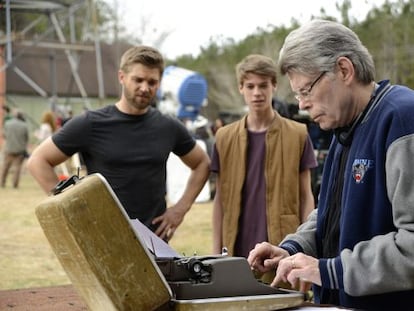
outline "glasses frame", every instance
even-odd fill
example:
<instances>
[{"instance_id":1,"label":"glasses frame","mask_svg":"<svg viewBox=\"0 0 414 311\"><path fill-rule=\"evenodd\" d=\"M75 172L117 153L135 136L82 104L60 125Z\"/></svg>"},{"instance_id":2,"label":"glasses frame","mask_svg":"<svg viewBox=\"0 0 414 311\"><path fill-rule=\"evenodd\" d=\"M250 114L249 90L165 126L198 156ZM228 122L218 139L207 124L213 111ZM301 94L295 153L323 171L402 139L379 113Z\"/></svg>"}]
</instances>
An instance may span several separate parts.
<instances>
[{"instance_id":1,"label":"glasses frame","mask_svg":"<svg viewBox=\"0 0 414 311\"><path fill-rule=\"evenodd\" d=\"M309 99L309 98L314 87L322 78L327 72L328 71L323 71L311 84L308 88L308 89L302 91L298 94L295 94L294 96L297 101L303 101Z\"/></svg>"}]
</instances>

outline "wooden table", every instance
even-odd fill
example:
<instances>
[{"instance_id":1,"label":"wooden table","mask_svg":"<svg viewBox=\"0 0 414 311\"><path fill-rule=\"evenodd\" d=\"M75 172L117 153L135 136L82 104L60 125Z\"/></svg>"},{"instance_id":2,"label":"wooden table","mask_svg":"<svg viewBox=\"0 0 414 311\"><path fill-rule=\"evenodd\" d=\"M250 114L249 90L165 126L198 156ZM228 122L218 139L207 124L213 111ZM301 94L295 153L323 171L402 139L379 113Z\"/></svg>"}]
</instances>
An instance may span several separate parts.
<instances>
[{"instance_id":1,"label":"wooden table","mask_svg":"<svg viewBox=\"0 0 414 311\"><path fill-rule=\"evenodd\" d=\"M0 290L0 310L3 311L84 311L88 310L86 305L71 284L69 285L65 285L49 287L23 289L5 290ZM287 310L303 310L307 307L312 306L324 310L329 310L329 306L319 306L306 302L301 306Z\"/></svg>"},{"instance_id":2,"label":"wooden table","mask_svg":"<svg viewBox=\"0 0 414 311\"><path fill-rule=\"evenodd\" d=\"M81 311L88 310L85 304L75 290L72 285L64 285L60 286L24 289L8 290L0 290L0 310L6 311Z\"/></svg>"}]
</instances>

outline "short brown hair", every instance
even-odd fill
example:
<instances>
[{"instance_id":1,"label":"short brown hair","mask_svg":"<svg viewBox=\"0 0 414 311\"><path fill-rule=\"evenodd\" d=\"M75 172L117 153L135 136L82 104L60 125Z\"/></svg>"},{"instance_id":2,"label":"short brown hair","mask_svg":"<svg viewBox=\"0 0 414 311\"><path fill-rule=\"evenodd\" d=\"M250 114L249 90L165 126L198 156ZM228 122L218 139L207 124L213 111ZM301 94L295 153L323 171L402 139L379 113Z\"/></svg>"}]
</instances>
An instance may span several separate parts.
<instances>
[{"instance_id":1,"label":"short brown hair","mask_svg":"<svg viewBox=\"0 0 414 311\"><path fill-rule=\"evenodd\" d=\"M160 52L154 48L147 46L141 45L130 48L122 55L120 64L120 68L123 72L128 73L131 65L136 64L141 64L146 66L150 68L155 68L159 69L161 76L164 70L164 60Z\"/></svg>"},{"instance_id":2,"label":"short brown hair","mask_svg":"<svg viewBox=\"0 0 414 311\"><path fill-rule=\"evenodd\" d=\"M249 73L270 77L273 84L276 85L277 81L277 66L275 62L269 57L262 55L256 54L252 54L245 57L241 62L237 64L236 69L236 75L238 84L242 85L244 80Z\"/></svg>"}]
</instances>

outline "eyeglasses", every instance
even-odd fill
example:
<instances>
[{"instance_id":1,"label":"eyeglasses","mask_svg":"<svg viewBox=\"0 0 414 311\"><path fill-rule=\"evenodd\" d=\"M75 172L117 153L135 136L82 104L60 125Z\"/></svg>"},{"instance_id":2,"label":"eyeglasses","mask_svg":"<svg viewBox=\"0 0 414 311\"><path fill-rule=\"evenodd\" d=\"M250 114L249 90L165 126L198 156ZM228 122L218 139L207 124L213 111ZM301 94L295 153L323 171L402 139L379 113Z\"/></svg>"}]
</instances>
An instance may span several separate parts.
<instances>
[{"instance_id":1,"label":"eyeglasses","mask_svg":"<svg viewBox=\"0 0 414 311\"><path fill-rule=\"evenodd\" d=\"M295 94L294 96L296 100L301 101L308 100L311 94L313 88L321 79L327 71L323 71L311 84L307 90L304 90L299 93L300 94Z\"/></svg>"}]
</instances>

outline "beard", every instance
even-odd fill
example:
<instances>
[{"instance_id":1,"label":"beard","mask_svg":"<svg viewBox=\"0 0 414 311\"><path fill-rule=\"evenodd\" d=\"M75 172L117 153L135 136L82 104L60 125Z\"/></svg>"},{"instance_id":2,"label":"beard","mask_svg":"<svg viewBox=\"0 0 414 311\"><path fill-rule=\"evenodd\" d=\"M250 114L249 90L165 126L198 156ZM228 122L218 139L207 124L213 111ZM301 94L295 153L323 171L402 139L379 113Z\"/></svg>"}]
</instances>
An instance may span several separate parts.
<instances>
[{"instance_id":1,"label":"beard","mask_svg":"<svg viewBox=\"0 0 414 311\"><path fill-rule=\"evenodd\" d=\"M149 92L141 93L138 95L133 92L131 92L126 88L124 86L123 90L124 96L125 97L128 104L132 107L138 110L142 110L147 108L151 105L153 98Z\"/></svg>"}]
</instances>

